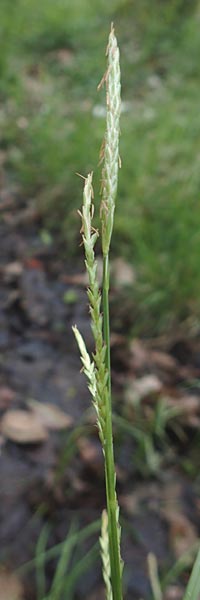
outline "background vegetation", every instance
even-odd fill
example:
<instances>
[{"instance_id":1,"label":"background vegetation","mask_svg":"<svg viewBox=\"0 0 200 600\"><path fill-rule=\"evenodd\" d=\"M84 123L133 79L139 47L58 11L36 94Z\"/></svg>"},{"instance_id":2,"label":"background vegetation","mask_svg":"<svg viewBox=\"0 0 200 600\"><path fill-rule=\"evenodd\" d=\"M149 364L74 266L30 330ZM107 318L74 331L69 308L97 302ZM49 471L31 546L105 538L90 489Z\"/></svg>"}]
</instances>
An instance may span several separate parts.
<instances>
[{"instance_id":1,"label":"background vegetation","mask_svg":"<svg viewBox=\"0 0 200 600\"><path fill-rule=\"evenodd\" d=\"M122 163L113 247L113 254L125 257L135 267L136 281L132 295L134 308L140 333L156 333L181 321L189 322L194 331L198 331L200 280L199 245L200 240L199 207L200 163L199 137L200 131L199 105L200 5L199 0L109 0L72 0L42 0L0 0L0 31L3 42L0 61L1 81L0 104L0 118L2 134L1 155L7 185L17 186L16 202L35 200L42 216L45 229L64 241L64 247L68 254L76 253L78 224L76 210L81 204L81 186L75 172L86 174L91 168L99 178L99 169L96 158L100 148L104 127L104 108L103 92L97 92L97 86L105 67L102 49L106 44L110 21L114 21L121 51L123 111L121 126L121 151Z\"/></svg>"}]
</instances>

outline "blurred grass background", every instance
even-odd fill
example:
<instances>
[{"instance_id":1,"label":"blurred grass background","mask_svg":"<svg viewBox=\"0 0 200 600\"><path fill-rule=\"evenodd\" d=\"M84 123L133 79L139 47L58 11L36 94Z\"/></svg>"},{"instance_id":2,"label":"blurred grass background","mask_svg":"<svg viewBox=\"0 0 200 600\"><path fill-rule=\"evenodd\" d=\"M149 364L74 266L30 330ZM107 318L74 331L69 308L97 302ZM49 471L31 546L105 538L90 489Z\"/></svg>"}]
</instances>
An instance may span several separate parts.
<instances>
[{"instance_id":1,"label":"blurred grass background","mask_svg":"<svg viewBox=\"0 0 200 600\"><path fill-rule=\"evenodd\" d=\"M105 50L111 21L114 21L121 52L123 112L121 122L121 155L122 161L112 255L123 256L135 267L136 279L132 296L139 332L150 334L165 331L183 321L188 322L195 331L199 331L200 263L199 259L200 229L199 191L200 187L200 67L200 4L199 0L75 0L41 0L0 0L0 35L2 40L0 62L1 87L0 98L1 153L4 158L4 178L18 186L18 197L27 201L34 199L40 209L45 228L65 243L67 255L78 252L79 224L75 210L81 205L82 187L75 171L85 175L93 169L97 203L99 200L99 186L100 170L98 158L105 125L104 91L97 92L97 86L105 70Z\"/></svg>"}]
</instances>

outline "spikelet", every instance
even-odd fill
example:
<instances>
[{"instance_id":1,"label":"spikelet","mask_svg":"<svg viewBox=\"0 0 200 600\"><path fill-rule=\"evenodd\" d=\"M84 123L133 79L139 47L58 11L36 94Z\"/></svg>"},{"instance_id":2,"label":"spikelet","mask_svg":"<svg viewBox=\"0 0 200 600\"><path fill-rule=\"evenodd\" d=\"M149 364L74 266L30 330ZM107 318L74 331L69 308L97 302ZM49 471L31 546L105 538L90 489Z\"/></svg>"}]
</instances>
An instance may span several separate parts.
<instances>
[{"instance_id":1,"label":"spikelet","mask_svg":"<svg viewBox=\"0 0 200 600\"><path fill-rule=\"evenodd\" d=\"M109 548L108 525L108 518L107 511L103 509L102 515L101 536L99 541L100 541L101 552L103 577L105 585L106 591L106 600L113 600L113 597L111 583L111 574L110 559Z\"/></svg>"},{"instance_id":2,"label":"spikelet","mask_svg":"<svg viewBox=\"0 0 200 600\"><path fill-rule=\"evenodd\" d=\"M81 334L76 326L73 326L72 329L74 333L79 349L80 353L80 357L83 365L83 370L88 380L88 386L92 396L93 400L94 402L96 398L96 383L95 370L95 366L93 361L91 361L90 357L87 351L85 343Z\"/></svg>"},{"instance_id":3,"label":"spikelet","mask_svg":"<svg viewBox=\"0 0 200 600\"><path fill-rule=\"evenodd\" d=\"M98 237L98 232L92 226L92 220L94 209L92 202L93 197L92 178L92 172L85 180L83 195L83 203L81 216L82 224L81 230L85 254L85 263L89 278L89 287L87 291L89 300L91 320L91 325L95 343L94 361L91 360L87 351L82 337L76 327L74 331L79 347L84 371L89 381L89 388L93 398L93 403L97 413L97 420L101 442L104 450L106 438L106 412L108 389L107 384L108 376L105 364L105 346L103 342L101 304L101 296L97 276L97 262L95 258L94 249L95 243Z\"/></svg>"},{"instance_id":4,"label":"spikelet","mask_svg":"<svg viewBox=\"0 0 200 600\"><path fill-rule=\"evenodd\" d=\"M107 105L106 128L105 136L100 155L100 160L103 160L102 179L102 200L101 205L102 239L102 248L104 256L108 254L113 227L115 204L115 199L117 190L118 176L118 168L120 163L119 152L119 125L121 102L120 92L121 94L120 72L119 51L113 25L111 25L111 29L107 49L108 65L107 70L99 86L105 81L106 85L106 101Z\"/></svg>"}]
</instances>

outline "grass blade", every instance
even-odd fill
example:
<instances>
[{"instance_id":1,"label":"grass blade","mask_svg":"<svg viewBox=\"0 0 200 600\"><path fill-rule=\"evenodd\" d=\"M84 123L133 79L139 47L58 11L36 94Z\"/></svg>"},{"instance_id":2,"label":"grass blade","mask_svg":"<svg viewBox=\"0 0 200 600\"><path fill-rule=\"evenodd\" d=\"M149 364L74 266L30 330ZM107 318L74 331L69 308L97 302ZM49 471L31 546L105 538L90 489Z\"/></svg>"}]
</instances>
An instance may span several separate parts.
<instances>
[{"instance_id":1,"label":"grass blade","mask_svg":"<svg viewBox=\"0 0 200 600\"><path fill-rule=\"evenodd\" d=\"M96 533L100 534L101 520L99 519L84 527L81 531L71 534L74 542L74 546L78 539L79 546L86 539L90 536ZM45 551L43 550L40 554L40 561L44 560L45 564L49 561L59 556L62 551L65 542L62 542ZM19 567L16 571L18 573L25 573L35 568L36 562L36 558L34 558Z\"/></svg>"},{"instance_id":2,"label":"grass blade","mask_svg":"<svg viewBox=\"0 0 200 600\"><path fill-rule=\"evenodd\" d=\"M62 549L53 580L50 593L49 600L58 600L61 596L63 585L63 580L64 576L67 571L72 554L73 550L78 538L78 532L75 533L77 525L73 522L68 533Z\"/></svg>"},{"instance_id":3,"label":"grass blade","mask_svg":"<svg viewBox=\"0 0 200 600\"><path fill-rule=\"evenodd\" d=\"M74 587L82 575L89 570L90 566L96 562L97 562L99 555L99 542L96 542L93 546L75 565L70 572L65 578L63 582L62 590L66 595L67 600L71 600L73 591L74 591ZM54 600L54 598L50 599Z\"/></svg>"},{"instance_id":4,"label":"grass blade","mask_svg":"<svg viewBox=\"0 0 200 600\"><path fill-rule=\"evenodd\" d=\"M42 600L44 598L46 589L45 565L45 551L48 538L49 534L49 526L46 524L43 528L39 537L36 547L36 555L35 559L36 569L36 578L37 592L37 596L38 600Z\"/></svg>"},{"instance_id":5,"label":"grass blade","mask_svg":"<svg viewBox=\"0 0 200 600\"><path fill-rule=\"evenodd\" d=\"M187 587L183 600L199 600L200 598L200 547L192 570L192 571Z\"/></svg>"}]
</instances>

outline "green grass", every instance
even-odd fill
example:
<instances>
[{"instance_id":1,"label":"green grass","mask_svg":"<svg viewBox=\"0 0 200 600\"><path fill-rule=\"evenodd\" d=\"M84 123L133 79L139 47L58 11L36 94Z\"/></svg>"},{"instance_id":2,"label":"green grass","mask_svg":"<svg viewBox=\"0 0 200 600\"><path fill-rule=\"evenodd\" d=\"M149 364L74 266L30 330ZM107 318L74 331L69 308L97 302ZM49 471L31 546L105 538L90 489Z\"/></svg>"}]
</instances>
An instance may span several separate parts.
<instances>
[{"instance_id":1,"label":"green grass","mask_svg":"<svg viewBox=\"0 0 200 600\"><path fill-rule=\"evenodd\" d=\"M72 520L68 533L64 541L52 547L48 548L48 543L50 535L50 529L48 525L44 526L38 539L35 554L35 558L18 568L18 572L21 574L34 570L36 578L36 596L37 600L61 600L67 596L68 600L73 600L76 584L93 565L98 562L98 542L92 542L92 538L94 534L98 534L100 530L100 521L94 521L80 530L76 520ZM57 561L53 579L50 590L47 593L47 586L46 569L47 565L52 559ZM90 540L90 547L87 553L83 547L83 542Z\"/></svg>"},{"instance_id":2,"label":"green grass","mask_svg":"<svg viewBox=\"0 0 200 600\"><path fill-rule=\"evenodd\" d=\"M85 174L91 170L97 171L94 181L100 179L97 158L104 130L104 117L99 116L103 102L103 91L97 93L96 88L104 69L102 49L106 42L111 20L115 23L120 46L123 78L122 95L126 107L121 122L122 135L121 144L122 169L120 177L113 250L114 255L124 255L134 266L138 280L133 293L133 306L137 319L137 329L140 333L151 334L174 325L192 315L194 322L199 316L200 271L199 260L199 197L200 170L199 135L200 131L199 102L200 5L198 0L150 0L142 0L138 3L126 0L94 0L54 1L22 0L2 0L0 8L0 27L3 40L0 67L2 82L0 116L2 132L2 147L6 154L6 168L9 178L19 183L24 198L35 198L44 217L45 227L53 229L65 240L68 252L75 252L77 247L78 223L75 210L80 206L82 192L79 179L75 175L76 171Z\"/></svg>"}]
</instances>

